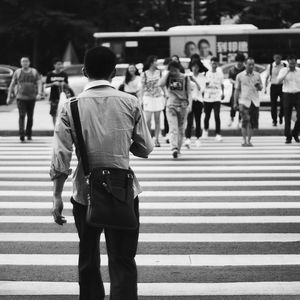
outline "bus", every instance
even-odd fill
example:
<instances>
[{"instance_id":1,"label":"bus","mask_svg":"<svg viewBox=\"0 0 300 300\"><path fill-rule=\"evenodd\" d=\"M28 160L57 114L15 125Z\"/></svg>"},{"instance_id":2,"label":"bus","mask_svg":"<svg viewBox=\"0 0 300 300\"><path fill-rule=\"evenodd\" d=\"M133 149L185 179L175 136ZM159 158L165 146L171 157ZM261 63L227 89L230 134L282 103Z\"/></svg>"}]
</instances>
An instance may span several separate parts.
<instances>
[{"instance_id":1,"label":"bus","mask_svg":"<svg viewBox=\"0 0 300 300\"><path fill-rule=\"evenodd\" d=\"M143 62L148 55L155 55L161 58L169 57L175 54L181 57L189 57L195 53L199 53L202 59L208 59L212 56L217 56L221 64L233 62L237 52L245 53L246 58L250 56L255 58L256 62L262 64L269 63L272 59L274 53L280 53L285 57L291 53L300 56L300 28L280 29L259 29L255 26L251 24L237 24L229 25L202 25L176 26L164 31L115 32L96 32L94 35L96 45L103 45L109 47L116 53L119 63L138 62Z\"/></svg>"}]
</instances>

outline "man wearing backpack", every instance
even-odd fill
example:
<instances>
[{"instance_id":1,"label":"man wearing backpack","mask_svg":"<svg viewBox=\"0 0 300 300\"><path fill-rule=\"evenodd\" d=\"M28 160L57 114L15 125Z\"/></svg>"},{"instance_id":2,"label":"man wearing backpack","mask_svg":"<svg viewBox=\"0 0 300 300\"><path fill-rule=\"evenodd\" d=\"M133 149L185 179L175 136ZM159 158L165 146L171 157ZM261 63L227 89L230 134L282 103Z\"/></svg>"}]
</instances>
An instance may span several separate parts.
<instances>
[{"instance_id":1,"label":"man wearing backpack","mask_svg":"<svg viewBox=\"0 0 300 300\"><path fill-rule=\"evenodd\" d=\"M15 88L17 85L16 94L17 104L19 112L19 133L21 142L25 142L25 134L28 140L32 140L32 130L34 109L36 100L40 99L42 95L42 83L41 78L37 70L30 67L30 61L29 57L21 57L21 68L16 70L14 74L8 91L7 104L11 104L13 101L12 93L15 92ZM25 129L25 118L27 114L27 119L26 132Z\"/></svg>"},{"instance_id":2,"label":"man wearing backpack","mask_svg":"<svg viewBox=\"0 0 300 300\"><path fill-rule=\"evenodd\" d=\"M277 119L278 111L277 113L278 102L278 98L280 99L279 106L280 104L279 120L279 124L282 124L283 120L284 113L283 108L283 99L282 84L278 84L277 82L277 78L279 73L282 68L286 67L286 64L282 62L282 58L280 54L274 54L273 59L275 60L268 66L267 70L267 74L265 84L265 94L267 91L268 81L270 80L271 85L270 90L271 111L271 115L273 123L273 126L276 127L277 125Z\"/></svg>"}]
</instances>

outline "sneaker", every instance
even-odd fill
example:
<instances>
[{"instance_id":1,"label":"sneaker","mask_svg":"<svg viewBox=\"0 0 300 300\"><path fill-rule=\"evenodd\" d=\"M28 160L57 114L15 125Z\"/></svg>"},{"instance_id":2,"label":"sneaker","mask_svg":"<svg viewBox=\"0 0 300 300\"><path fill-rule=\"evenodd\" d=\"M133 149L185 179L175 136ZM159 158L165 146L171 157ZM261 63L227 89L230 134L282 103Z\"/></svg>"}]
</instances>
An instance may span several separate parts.
<instances>
[{"instance_id":1,"label":"sneaker","mask_svg":"<svg viewBox=\"0 0 300 300\"><path fill-rule=\"evenodd\" d=\"M202 143L201 142L200 138L198 138L195 143L196 145L196 147L200 147Z\"/></svg>"},{"instance_id":2,"label":"sneaker","mask_svg":"<svg viewBox=\"0 0 300 300\"><path fill-rule=\"evenodd\" d=\"M32 140L32 137L31 136L27 136L27 140Z\"/></svg>"},{"instance_id":3,"label":"sneaker","mask_svg":"<svg viewBox=\"0 0 300 300\"><path fill-rule=\"evenodd\" d=\"M286 138L285 144L291 144L292 143L292 139L290 138Z\"/></svg>"},{"instance_id":4,"label":"sneaker","mask_svg":"<svg viewBox=\"0 0 300 300\"><path fill-rule=\"evenodd\" d=\"M20 136L20 141L23 142L25 141L25 137L24 136Z\"/></svg>"},{"instance_id":5,"label":"sneaker","mask_svg":"<svg viewBox=\"0 0 300 300\"><path fill-rule=\"evenodd\" d=\"M188 149L190 149L191 140L188 138L187 138L184 143L184 146Z\"/></svg>"},{"instance_id":6,"label":"sneaker","mask_svg":"<svg viewBox=\"0 0 300 300\"><path fill-rule=\"evenodd\" d=\"M247 146L249 147L253 147L253 144L250 142L248 142Z\"/></svg>"},{"instance_id":7,"label":"sneaker","mask_svg":"<svg viewBox=\"0 0 300 300\"><path fill-rule=\"evenodd\" d=\"M160 141L155 141L155 147L161 147L161 146L159 142Z\"/></svg>"},{"instance_id":8,"label":"sneaker","mask_svg":"<svg viewBox=\"0 0 300 300\"><path fill-rule=\"evenodd\" d=\"M207 139L208 137L208 131L207 130L203 130L202 139Z\"/></svg>"},{"instance_id":9,"label":"sneaker","mask_svg":"<svg viewBox=\"0 0 300 300\"><path fill-rule=\"evenodd\" d=\"M215 138L216 141L221 142L223 139L221 135L219 134L217 134Z\"/></svg>"},{"instance_id":10,"label":"sneaker","mask_svg":"<svg viewBox=\"0 0 300 300\"><path fill-rule=\"evenodd\" d=\"M273 122L272 125L273 127L277 127L277 123L275 122Z\"/></svg>"},{"instance_id":11,"label":"sneaker","mask_svg":"<svg viewBox=\"0 0 300 300\"><path fill-rule=\"evenodd\" d=\"M168 135L167 133L166 138L165 140L168 145L170 142L169 133Z\"/></svg>"},{"instance_id":12,"label":"sneaker","mask_svg":"<svg viewBox=\"0 0 300 300\"><path fill-rule=\"evenodd\" d=\"M293 134L293 137L296 143L300 143L300 142L298 134Z\"/></svg>"},{"instance_id":13,"label":"sneaker","mask_svg":"<svg viewBox=\"0 0 300 300\"><path fill-rule=\"evenodd\" d=\"M282 125L283 123L283 118L280 118L279 120L279 124Z\"/></svg>"},{"instance_id":14,"label":"sneaker","mask_svg":"<svg viewBox=\"0 0 300 300\"><path fill-rule=\"evenodd\" d=\"M178 151L179 150L175 149L172 151L172 155L174 159L178 158Z\"/></svg>"}]
</instances>

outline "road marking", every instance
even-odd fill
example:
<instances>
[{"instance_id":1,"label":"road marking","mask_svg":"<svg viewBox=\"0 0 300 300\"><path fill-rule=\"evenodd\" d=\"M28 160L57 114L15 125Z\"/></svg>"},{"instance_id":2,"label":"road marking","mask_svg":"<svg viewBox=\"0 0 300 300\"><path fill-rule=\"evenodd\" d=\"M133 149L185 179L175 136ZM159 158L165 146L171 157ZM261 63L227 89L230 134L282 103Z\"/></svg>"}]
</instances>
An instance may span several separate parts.
<instances>
[{"instance_id":1,"label":"road marking","mask_svg":"<svg viewBox=\"0 0 300 300\"><path fill-rule=\"evenodd\" d=\"M300 223L300 215L295 215L293 216L141 216L139 221L143 224L257 224L288 223ZM54 222L52 216L25 216L13 215L5 216L1 215L0 218L0 223L28 223L33 224L35 223L50 224ZM66 219L69 224L74 224L74 219L70 216L66 216Z\"/></svg>"},{"instance_id":2,"label":"road marking","mask_svg":"<svg viewBox=\"0 0 300 300\"><path fill-rule=\"evenodd\" d=\"M192 267L209 266L271 266L278 265L276 266L289 265L300 265L300 255L289 254L279 255L272 254L258 255L254 255L249 255L136 255L136 261L137 265L142 266L188 266ZM22 266L26 265L43 266L76 266L78 263L78 255L64 254L4 254L0 254L0 265L15 265ZM101 255L101 265L107 266L108 260L106 255Z\"/></svg>"},{"instance_id":3,"label":"road marking","mask_svg":"<svg viewBox=\"0 0 300 300\"><path fill-rule=\"evenodd\" d=\"M139 243L149 242L154 243L227 243L274 243L279 242L281 243L300 242L300 234L296 233L139 233ZM78 234L74 233L16 233L6 232L8 233L0 233L0 242L79 242ZM101 240L105 241L104 235L101 235Z\"/></svg>"},{"instance_id":4,"label":"road marking","mask_svg":"<svg viewBox=\"0 0 300 300\"><path fill-rule=\"evenodd\" d=\"M296 173L281 173L283 172L278 173L274 172L274 173L270 172L266 173L267 172L259 173L256 172L252 173L251 172L245 173L200 173L202 174L196 173L184 173L186 174L178 173L144 173L136 172L136 174L139 179L146 178L150 179L154 178L155 179L159 178L172 179L177 179L182 178L183 180L188 179L193 179L216 178L248 178L246 179L255 178L262 178L266 177L273 178L300 178L300 173L294 172ZM27 179L46 179L50 180L49 174L45 173L35 174L37 173L9 173L3 172L5 173L0 173L0 179L14 179L18 178Z\"/></svg>"},{"instance_id":5,"label":"road marking","mask_svg":"<svg viewBox=\"0 0 300 300\"><path fill-rule=\"evenodd\" d=\"M166 166L164 167L173 166L179 166L184 165L188 166L193 165L191 166L216 165L218 164L223 165L274 165L278 164L283 165L300 165L300 160L289 159L265 160L209 160L205 160L201 157L198 158L200 159L196 161L190 160L180 160L176 161L172 160L163 161L155 161L151 160L151 167L152 166ZM33 160L27 161L22 159L18 161L17 160L9 161L6 160L0 161L0 166L40 166L42 167L47 166L49 169L49 161L45 160L41 161L37 161ZM150 160L146 163L143 161L131 161L130 165L133 167L136 166L145 166L150 163ZM72 168L76 168L77 163L72 162L71 165Z\"/></svg>"},{"instance_id":6,"label":"road marking","mask_svg":"<svg viewBox=\"0 0 300 300\"><path fill-rule=\"evenodd\" d=\"M138 181L142 187L195 187L193 188L201 187L231 187L229 186L238 187L263 186L275 186L273 187L282 186L300 186L300 180L277 180L245 181L226 181L183 181L179 183L178 181ZM53 182L49 181L0 181L0 187L48 187L48 188L53 186ZM65 183L65 187L72 187L72 182L69 181Z\"/></svg>"},{"instance_id":7,"label":"road marking","mask_svg":"<svg viewBox=\"0 0 300 300\"><path fill-rule=\"evenodd\" d=\"M237 191L233 190L219 191L210 191L206 190L194 191L162 191L145 191L141 194L141 198L146 197L162 198L169 197L176 198L180 197L185 198L190 198L221 197L266 197L283 196L281 197L290 196L300 196L300 190L247 190ZM0 196L11 197L52 197L54 192L50 191L23 190L22 190L0 190ZM65 197L69 197L72 195L71 191L65 191L64 194ZM180 188L180 186L177 187Z\"/></svg>"},{"instance_id":8,"label":"road marking","mask_svg":"<svg viewBox=\"0 0 300 300\"><path fill-rule=\"evenodd\" d=\"M138 283L139 296L170 296L219 296L252 295L266 295L270 296L283 295L287 296L300 295L300 282L295 281L291 282L271 281L273 282L237 282L215 283L200 283L178 282L170 283L166 282L162 283ZM78 282L47 282L25 281L0 281L0 295L21 295L26 296L43 295L78 295L79 291ZM108 296L110 287L109 283L104 283L105 291Z\"/></svg>"},{"instance_id":9,"label":"road marking","mask_svg":"<svg viewBox=\"0 0 300 300\"><path fill-rule=\"evenodd\" d=\"M291 166L276 165L268 166L218 166L220 165L214 166L164 166L152 166L150 164L143 166L134 166L132 170L139 171L157 171L155 172L163 171L167 171L171 172L180 171L186 172L193 171L246 171L244 172L251 171L260 171L260 170L264 171L268 170L269 171L283 170L298 171L300 170L300 166L291 165ZM8 171L13 172L28 170L29 171L34 171L49 172L50 168L49 166L31 167L33 166L12 166L8 167L4 166L0 166L0 172L4 172Z\"/></svg>"},{"instance_id":10,"label":"road marking","mask_svg":"<svg viewBox=\"0 0 300 300\"><path fill-rule=\"evenodd\" d=\"M300 201L298 202L140 202L139 208L145 210L161 209L174 210L204 209L300 209ZM31 202L27 201L17 202L10 202L0 201L0 209L52 209L52 203L48 202ZM64 202L64 209L72 209L73 205L69 202Z\"/></svg>"}]
</instances>

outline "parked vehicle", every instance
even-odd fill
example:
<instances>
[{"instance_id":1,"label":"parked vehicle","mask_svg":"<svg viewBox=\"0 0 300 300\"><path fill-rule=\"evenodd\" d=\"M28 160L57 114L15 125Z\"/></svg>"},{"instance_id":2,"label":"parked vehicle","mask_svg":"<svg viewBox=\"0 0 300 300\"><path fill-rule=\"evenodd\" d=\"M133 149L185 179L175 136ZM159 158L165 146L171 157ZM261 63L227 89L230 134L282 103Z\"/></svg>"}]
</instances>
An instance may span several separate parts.
<instances>
[{"instance_id":1,"label":"parked vehicle","mask_svg":"<svg viewBox=\"0 0 300 300\"><path fill-rule=\"evenodd\" d=\"M0 65L0 105L4 105L6 104L7 92L13 76L14 72L14 71L18 68L13 66L7 65Z\"/></svg>"}]
</instances>

